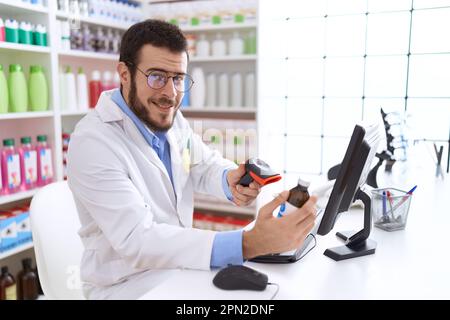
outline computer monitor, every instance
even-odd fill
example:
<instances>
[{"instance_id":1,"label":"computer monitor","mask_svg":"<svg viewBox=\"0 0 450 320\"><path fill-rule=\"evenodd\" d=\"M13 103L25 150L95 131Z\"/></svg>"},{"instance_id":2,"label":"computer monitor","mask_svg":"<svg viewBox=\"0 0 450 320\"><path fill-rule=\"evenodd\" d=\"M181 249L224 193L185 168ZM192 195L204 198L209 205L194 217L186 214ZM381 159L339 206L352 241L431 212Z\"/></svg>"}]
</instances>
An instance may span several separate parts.
<instances>
[{"instance_id":1,"label":"computer monitor","mask_svg":"<svg viewBox=\"0 0 450 320\"><path fill-rule=\"evenodd\" d=\"M323 254L337 261L364 255L373 254L376 248L376 243L368 238L370 233L371 225L371 215L370 211L371 205L370 195L361 189L365 183L379 143L380 137L377 125L356 125L355 127L341 165L317 232L320 235L326 235L332 230L340 214L348 210L353 201L360 199L364 205L364 228L360 231L356 233L352 232L338 232L337 235L347 243L343 246L327 249Z\"/></svg>"}]
</instances>

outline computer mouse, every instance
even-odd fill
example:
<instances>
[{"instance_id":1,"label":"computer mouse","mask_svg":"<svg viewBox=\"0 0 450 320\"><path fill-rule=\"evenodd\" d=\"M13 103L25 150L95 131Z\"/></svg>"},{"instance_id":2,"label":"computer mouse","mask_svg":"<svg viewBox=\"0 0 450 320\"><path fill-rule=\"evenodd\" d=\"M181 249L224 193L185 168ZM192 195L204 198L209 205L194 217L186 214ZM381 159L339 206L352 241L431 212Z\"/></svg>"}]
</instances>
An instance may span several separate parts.
<instances>
[{"instance_id":1,"label":"computer mouse","mask_svg":"<svg viewBox=\"0 0 450 320\"><path fill-rule=\"evenodd\" d=\"M248 267L240 265L231 265L220 270L215 276L213 280L214 285L220 289L229 290L251 290L264 291L268 283L268 277L267 275Z\"/></svg>"}]
</instances>

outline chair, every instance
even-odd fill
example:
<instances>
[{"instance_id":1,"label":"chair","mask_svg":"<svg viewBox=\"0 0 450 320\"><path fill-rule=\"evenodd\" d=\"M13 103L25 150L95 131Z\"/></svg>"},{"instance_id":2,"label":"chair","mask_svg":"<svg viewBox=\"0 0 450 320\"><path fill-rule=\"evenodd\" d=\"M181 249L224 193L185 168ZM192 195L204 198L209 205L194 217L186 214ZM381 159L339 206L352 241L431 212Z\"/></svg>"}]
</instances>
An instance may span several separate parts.
<instances>
[{"instance_id":1,"label":"chair","mask_svg":"<svg viewBox=\"0 0 450 320\"><path fill-rule=\"evenodd\" d=\"M83 246L77 232L80 227L80 223L72 194L66 181L49 184L38 191L32 199L30 207L30 219L38 272L44 294L47 299L77 300L84 299L81 288L80 273L80 263L83 250Z\"/></svg>"}]
</instances>

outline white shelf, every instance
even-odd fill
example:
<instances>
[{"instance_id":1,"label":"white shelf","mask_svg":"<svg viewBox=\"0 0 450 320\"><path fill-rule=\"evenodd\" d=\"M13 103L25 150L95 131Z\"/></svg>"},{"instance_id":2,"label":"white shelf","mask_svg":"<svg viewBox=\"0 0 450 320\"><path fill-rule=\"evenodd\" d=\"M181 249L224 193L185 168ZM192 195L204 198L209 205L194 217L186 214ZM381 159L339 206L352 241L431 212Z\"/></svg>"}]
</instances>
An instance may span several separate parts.
<instances>
[{"instance_id":1,"label":"white shelf","mask_svg":"<svg viewBox=\"0 0 450 320\"><path fill-rule=\"evenodd\" d=\"M0 12L2 12L2 14L9 15L12 13L17 13L19 9L20 10L25 10L30 12L31 13L41 13L48 14L48 8L43 6L30 4L30 3L23 2L22 0L0 0ZM4 16L1 18L5 18Z\"/></svg>"},{"instance_id":2,"label":"white shelf","mask_svg":"<svg viewBox=\"0 0 450 320\"><path fill-rule=\"evenodd\" d=\"M92 59L104 60L113 61L118 61L119 59L119 55L113 54L94 52L85 51L77 50L69 50L67 51L59 51L58 55L63 56L76 57Z\"/></svg>"},{"instance_id":3,"label":"white shelf","mask_svg":"<svg viewBox=\"0 0 450 320\"><path fill-rule=\"evenodd\" d=\"M257 57L257 55L247 54L246 55L230 56L226 56L212 57L214 56L206 57L198 57L194 56L190 58L190 62L222 62L243 61L256 61Z\"/></svg>"},{"instance_id":4,"label":"white shelf","mask_svg":"<svg viewBox=\"0 0 450 320\"><path fill-rule=\"evenodd\" d=\"M30 52L39 53L50 53L50 48L48 47L33 45L22 44L6 42L0 42L0 51L9 50L13 50Z\"/></svg>"},{"instance_id":5,"label":"white shelf","mask_svg":"<svg viewBox=\"0 0 450 320\"><path fill-rule=\"evenodd\" d=\"M227 213L234 213L238 214L255 216L256 212L256 208L254 207L240 207L230 204L221 203L215 202L216 203L211 202L201 201L194 201L194 208L197 209L216 211Z\"/></svg>"},{"instance_id":6,"label":"white shelf","mask_svg":"<svg viewBox=\"0 0 450 320\"><path fill-rule=\"evenodd\" d=\"M76 110L74 111L63 111L61 112L61 116L82 116L87 114L90 110Z\"/></svg>"},{"instance_id":7,"label":"white shelf","mask_svg":"<svg viewBox=\"0 0 450 320\"><path fill-rule=\"evenodd\" d=\"M23 244L16 247L10 250L0 253L0 260L4 259L8 257L24 251L30 249L34 247L33 243L32 242L28 242L28 243Z\"/></svg>"},{"instance_id":8,"label":"white shelf","mask_svg":"<svg viewBox=\"0 0 450 320\"><path fill-rule=\"evenodd\" d=\"M45 111L43 112L34 112L14 113L10 113L0 114L0 120L6 120L23 119L44 118L53 116L53 111Z\"/></svg>"},{"instance_id":9,"label":"white shelf","mask_svg":"<svg viewBox=\"0 0 450 320\"><path fill-rule=\"evenodd\" d=\"M217 25L201 26L195 26L183 27L181 28L183 32L199 32L216 31L226 30L247 29L254 28L258 27L256 22L247 23L243 22L245 23L221 24Z\"/></svg>"},{"instance_id":10,"label":"white shelf","mask_svg":"<svg viewBox=\"0 0 450 320\"><path fill-rule=\"evenodd\" d=\"M252 114L256 113L256 108L248 107L223 107L207 106L205 107L184 107L180 109L184 114L184 112L189 113L225 113L246 114Z\"/></svg>"},{"instance_id":11,"label":"white shelf","mask_svg":"<svg viewBox=\"0 0 450 320\"><path fill-rule=\"evenodd\" d=\"M9 195L4 195L0 196L0 205L9 203L33 197L35 193L40 189L38 187L37 189L29 190L30 191L21 192Z\"/></svg>"},{"instance_id":12,"label":"white shelf","mask_svg":"<svg viewBox=\"0 0 450 320\"><path fill-rule=\"evenodd\" d=\"M56 14L57 18L68 19L98 26L116 29L122 30L126 30L132 25L130 24L123 24L112 21L106 20L96 19L98 18L87 17L79 15L78 16L62 12L57 12Z\"/></svg>"}]
</instances>

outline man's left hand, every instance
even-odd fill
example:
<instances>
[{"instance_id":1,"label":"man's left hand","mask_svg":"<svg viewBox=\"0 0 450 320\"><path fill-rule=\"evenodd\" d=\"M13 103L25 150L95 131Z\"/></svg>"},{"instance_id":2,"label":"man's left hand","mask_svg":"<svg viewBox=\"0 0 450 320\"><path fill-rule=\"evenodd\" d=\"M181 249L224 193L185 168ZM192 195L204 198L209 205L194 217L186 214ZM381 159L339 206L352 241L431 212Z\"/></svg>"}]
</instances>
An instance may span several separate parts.
<instances>
[{"instance_id":1,"label":"man's left hand","mask_svg":"<svg viewBox=\"0 0 450 320\"><path fill-rule=\"evenodd\" d=\"M233 170L228 171L227 176L227 181L231 192L233 197L233 201L236 205L241 206L246 206L252 203L256 198L260 192L262 186L255 181L254 181L248 186L250 187L245 187L239 184L240 179L245 175L245 164L240 164L238 168Z\"/></svg>"}]
</instances>

